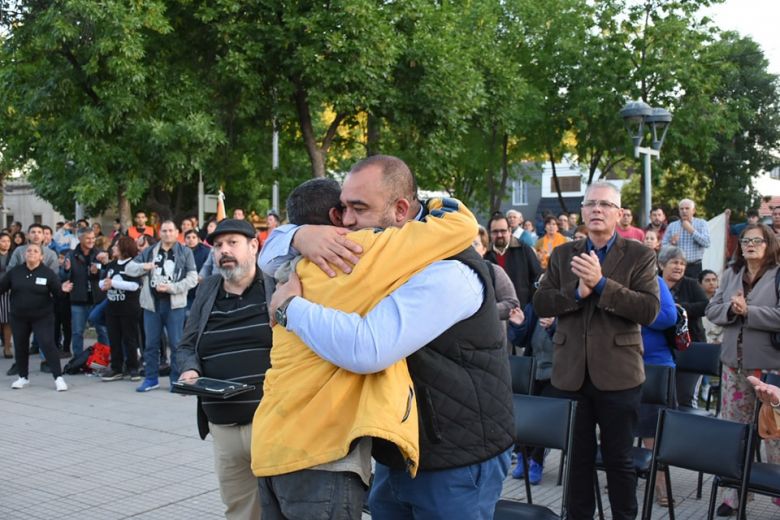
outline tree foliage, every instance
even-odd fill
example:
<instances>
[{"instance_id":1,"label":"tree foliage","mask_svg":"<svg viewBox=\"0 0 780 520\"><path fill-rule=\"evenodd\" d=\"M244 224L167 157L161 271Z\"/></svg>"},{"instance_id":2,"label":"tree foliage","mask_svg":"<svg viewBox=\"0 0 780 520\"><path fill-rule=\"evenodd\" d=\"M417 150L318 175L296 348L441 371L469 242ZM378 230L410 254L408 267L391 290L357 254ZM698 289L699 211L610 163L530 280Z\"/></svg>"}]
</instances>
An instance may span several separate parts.
<instances>
[{"instance_id":1,"label":"tree foliage","mask_svg":"<svg viewBox=\"0 0 780 520\"><path fill-rule=\"evenodd\" d=\"M653 186L656 202L669 204L687 195L711 214L727 206L743 210L752 203L751 178L776 164L780 115L777 78L769 73L761 50L749 37L721 32L697 11L710 0L602 0L424 1L335 0L325 3L272 0L150 0L143 2L68 0L0 0L0 153L0 173L26 166L36 190L64 213L71 214L74 198L96 213L118 203L178 215L195 207L196 180L202 175L210 192L224 185L230 206L267 210L272 182L279 180L283 195L304 178L343 171L362 156L379 152L400 155L414 168L422 187L447 190L486 211L498 208L512 181L536 161L558 162L566 153L579 162L589 183L597 170L628 175L638 169L617 112L628 99L639 98L672 111L674 118L660 161L654 163ZM281 171L271 170L271 137L274 127L280 131Z\"/></svg>"}]
</instances>

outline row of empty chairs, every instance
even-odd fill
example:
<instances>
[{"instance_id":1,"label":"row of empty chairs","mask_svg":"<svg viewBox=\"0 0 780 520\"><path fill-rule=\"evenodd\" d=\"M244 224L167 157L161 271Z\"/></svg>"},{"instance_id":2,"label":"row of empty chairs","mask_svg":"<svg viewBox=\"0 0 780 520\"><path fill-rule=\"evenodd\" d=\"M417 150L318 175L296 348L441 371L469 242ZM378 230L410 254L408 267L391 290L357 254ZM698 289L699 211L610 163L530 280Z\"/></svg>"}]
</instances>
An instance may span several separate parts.
<instances>
[{"instance_id":1,"label":"row of empty chairs","mask_svg":"<svg viewBox=\"0 0 780 520\"><path fill-rule=\"evenodd\" d=\"M666 472L669 518L674 520L674 505L668 467L676 467L700 472L697 498L701 498L701 475L705 473L714 475L707 517L713 519L718 486L737 488L741 502L736 518L745 518L745 496L749 492L780 498L780 465L752 461L758 452L754 424L742 424L718 419L700 410L683 408L679 410L665 409L659 413L655 445L652 451L639 447L635 448L634 458L638 476L647 479L643 501L642 518L650 520L652 513L656 475L659 470ZM525 475L527 503L511 500L502 500L497 504L495 520L565 518L569 480L568 459L572 449L576 402L564 399L532 396L534 365L533 358L510 356L512 376L516 444L526 446L538 446L561 450L560 474L562 478L562 494L560 513L533 503L527 475ZM719 345L694 343L688 350L677 355L678 369L718 377L720 373ZM674 401L674 368L647 366L642 402L672 406ZM767 374L767 382L780 386L780 375ZM599 513L603 516L599 492L596 488Z\"/></svg>"}]
</instances>

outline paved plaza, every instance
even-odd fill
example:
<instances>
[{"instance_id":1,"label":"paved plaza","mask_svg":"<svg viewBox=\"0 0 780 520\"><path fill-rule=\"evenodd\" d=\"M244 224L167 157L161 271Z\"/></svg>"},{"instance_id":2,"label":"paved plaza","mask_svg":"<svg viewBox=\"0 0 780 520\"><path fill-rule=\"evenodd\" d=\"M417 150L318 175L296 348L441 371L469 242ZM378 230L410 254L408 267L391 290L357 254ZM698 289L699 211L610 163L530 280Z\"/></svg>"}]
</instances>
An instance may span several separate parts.
<instances>
[{"instance_id":1,"label":"paved plaza","mask_svg":"<svg viewBox=\"0 0 780 520\"><path fill-rule=\"evenodd\" d=\"M198 437L195 420L195 399L168 393L167 379L161 381L162 389L143 394L134 392L135 383L124 381L106 383L87 375L65 376L70 388L66 393L55 393L52 376L38 372L38 358L31 357L31 384L23 390L12 390L9 385L16 378L4 375L12 362L0 359L0 459L3 470L0 474L0 520L50 519L107 520L115 519L176 520L188 519L205 520L222 518L223 509L213 468L210 437L204 442ZM695 500L695 473L674 469L672 478L677 517L681 519L705 519L710 479L706 479L703 500ZM561 487L554 486L558 456L553 452L549 457L542 485L534 487L533 501L558 509ZM765 497L757 497L749 504L748 517L752 520L780 519L780 510ZM504 486L504 498L524 500L524 483L509 477ZM653 519L667 518L666 509L655 506ZM606 479L601 474L602 488Z\"/></svg>"}]
</instances>

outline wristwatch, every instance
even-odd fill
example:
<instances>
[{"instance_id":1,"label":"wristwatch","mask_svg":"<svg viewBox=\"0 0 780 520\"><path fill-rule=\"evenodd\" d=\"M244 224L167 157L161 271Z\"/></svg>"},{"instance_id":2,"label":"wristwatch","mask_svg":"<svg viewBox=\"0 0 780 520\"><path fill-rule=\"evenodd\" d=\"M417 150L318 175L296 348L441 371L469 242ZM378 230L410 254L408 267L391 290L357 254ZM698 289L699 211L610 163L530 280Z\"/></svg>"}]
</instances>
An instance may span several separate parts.
<instances>
[{"instance_id":1,"label":"wristwatch","mask_svg":"<svg viewBox=\"0 0 780 520\"><path fill-rule=\"evenodd\" d=\"M287 322L287 315L286 310L290 303L295 297L294 295L286 300L275 310L274 314L274 318L277 323L282 326L286 328Z\"/></svg>"}]
</instances>

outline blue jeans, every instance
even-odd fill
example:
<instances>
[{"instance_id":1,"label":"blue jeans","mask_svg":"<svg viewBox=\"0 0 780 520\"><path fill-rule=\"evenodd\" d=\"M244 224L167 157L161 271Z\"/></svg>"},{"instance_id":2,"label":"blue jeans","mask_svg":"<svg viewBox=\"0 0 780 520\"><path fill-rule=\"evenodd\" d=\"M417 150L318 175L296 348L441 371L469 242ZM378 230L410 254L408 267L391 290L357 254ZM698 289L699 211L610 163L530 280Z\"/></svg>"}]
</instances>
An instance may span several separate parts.
<instances>
[{"instance_id":1,"label":"blue jeans","mask_svg":"<svg viewBox=\"0 0 780 520\"><path fill-rule=\"evenodd\" d=\"M87 324L88 318L92 310L96 306L85 304L71 304L72 337L71 348L74 358L83 352L83 335ZM95 324L95 326L99 342L108 345L108 337L105 325Z\"/></svg>"},{"instance_id":2,"label":"blue jeans","mask_svg":"<svg viewBox=\"0 0 780 520\"><path fill-rule=\"evenodd\" d=\"M144 353L145 375L146 379L155 379L159 377L160 345L163 327L167 333L170 350L170 380L173 382L178 380L180 375L176 360L176 348L181 340L186 313L186 308L171 309L169 301L157 301L157 312L152 312L144 309L145 348Z\"/></svg>"},{"instance_id":3,"label":"blue jeans","mask_svg":"<svg viewBox=\"0 0 780 520\"><path fill-rule=\"evenodd\" d=\"M502 486L511 465L511 448L484 462L457 468L442 470L419 471L416 478L412 479L404 470L391 469L383 464L377 463L369 500L372 520L420 519L432 520L436 519L449 520L456 518L465 518L477 520L491 520L502 490Z\"/></svg>"}]
</instances>

